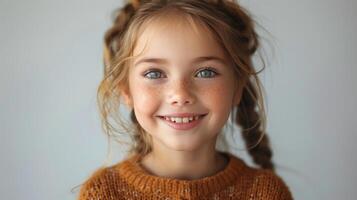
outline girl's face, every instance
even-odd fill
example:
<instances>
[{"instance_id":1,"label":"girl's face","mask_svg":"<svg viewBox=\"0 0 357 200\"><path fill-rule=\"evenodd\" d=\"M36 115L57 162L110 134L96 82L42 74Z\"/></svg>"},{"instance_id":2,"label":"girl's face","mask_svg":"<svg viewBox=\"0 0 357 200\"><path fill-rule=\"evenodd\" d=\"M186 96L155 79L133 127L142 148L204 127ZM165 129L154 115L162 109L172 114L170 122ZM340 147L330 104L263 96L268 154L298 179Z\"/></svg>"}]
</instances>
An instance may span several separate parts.
<instances>
[{"instance_id":1,"label":"girl's face","mask_svg":"<svg viewBox=\"0 0 357 200\"><path fill-rule=\"evenodd\" d=\"M238 104L240 100L240 90L237 86L234 70L223 50L214 39L210 36L208 31L202 28L197 33L187 24L175 24L168 26L154 23L147 27L139 39L134 51L134 56L139 54L146 47L145 52L133 61L129 71L129 91L124 92L124 97L128 105L133 108L138 121L145 131L152 136L154 148L167 148L173 150L188 151L197 150L201 148L212 148L221 129L227 121L233 104ZM191 124L197 123L194 127L186 129L178 127L165 120L164 116L178 115L184 113L194 116L204 114L206 115Z\"/></svg>"}]
</instances>

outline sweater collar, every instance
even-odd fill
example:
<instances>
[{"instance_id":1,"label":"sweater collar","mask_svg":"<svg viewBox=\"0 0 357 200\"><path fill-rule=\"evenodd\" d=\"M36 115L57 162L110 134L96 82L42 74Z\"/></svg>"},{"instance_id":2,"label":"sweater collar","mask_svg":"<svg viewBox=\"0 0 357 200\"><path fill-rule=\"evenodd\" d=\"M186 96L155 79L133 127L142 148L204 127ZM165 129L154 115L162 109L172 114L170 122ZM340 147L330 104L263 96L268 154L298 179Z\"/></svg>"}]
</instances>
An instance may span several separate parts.
<instances>
[{"instance_id":1,"label":"sweater collar","mask_svg":"<svg viewBox=\"0 0 357 200\"><path fill-rule=\"evenodd\" d=\"M139 155L135 155L122 162L118 167L119 172L121 177L125 179L129 185L135 188L135 190L146 193L157 194L169 194L176 195L178 194L182 197L187 197L207 195L220 191L234 184L241 175L245 165L243 161L230 153L223 152L229 159L226 167L214 175L194 180L183 180L157 176L150 174L141 166L140 161L141 157Z\"/></svg>"}]
</instances>

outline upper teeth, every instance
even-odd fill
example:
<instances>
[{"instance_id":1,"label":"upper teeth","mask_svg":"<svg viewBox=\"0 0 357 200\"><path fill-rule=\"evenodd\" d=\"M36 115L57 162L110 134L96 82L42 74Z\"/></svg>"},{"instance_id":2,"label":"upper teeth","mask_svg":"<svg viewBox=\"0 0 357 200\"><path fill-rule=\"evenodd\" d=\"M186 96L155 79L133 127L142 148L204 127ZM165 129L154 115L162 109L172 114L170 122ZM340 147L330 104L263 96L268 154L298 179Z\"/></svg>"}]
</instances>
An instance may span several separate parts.
<instances>
[{"instance_id":1,"label":"upper teeth","mask_svg":"<svg viewBox=\"0 0 357 200\"><path fill-rule=\"evenodd\" d=\"M178 117L165 117L164 116L165 120L169 120L173 122L180 123L188 123L190 121L196 120L200 117L198 116L192 116L190 117L182 117L184 118Z\"/></svg>"}]
</instances>

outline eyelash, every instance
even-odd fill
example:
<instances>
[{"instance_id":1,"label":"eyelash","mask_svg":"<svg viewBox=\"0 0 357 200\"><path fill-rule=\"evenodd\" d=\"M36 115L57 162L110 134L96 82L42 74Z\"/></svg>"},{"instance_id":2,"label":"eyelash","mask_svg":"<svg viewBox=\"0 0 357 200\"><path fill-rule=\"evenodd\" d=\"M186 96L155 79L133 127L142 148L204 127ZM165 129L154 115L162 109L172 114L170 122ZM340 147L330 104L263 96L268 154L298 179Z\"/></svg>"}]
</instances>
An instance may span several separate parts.
<instances>
[{"instance_id":1,"label":"eyelash","mask_svg":"<svg viewBox=\"0 0 357 200\"><path fill-rule=\"evenodd\" d=\"M210 77L201 77L204 78L212 78L218 75L219 75L214 68L210 67L206 67L202 69L197 73L197 74L203 71L207 71L215 73L214 74L214 75ZM142 75L145 77L149 79L159 79L157 78L151 78L147 77L147 75L154 72L158 72L162 73L162 71L158 69L151 69L147 71Z\"/></svg>"}]
</instances>

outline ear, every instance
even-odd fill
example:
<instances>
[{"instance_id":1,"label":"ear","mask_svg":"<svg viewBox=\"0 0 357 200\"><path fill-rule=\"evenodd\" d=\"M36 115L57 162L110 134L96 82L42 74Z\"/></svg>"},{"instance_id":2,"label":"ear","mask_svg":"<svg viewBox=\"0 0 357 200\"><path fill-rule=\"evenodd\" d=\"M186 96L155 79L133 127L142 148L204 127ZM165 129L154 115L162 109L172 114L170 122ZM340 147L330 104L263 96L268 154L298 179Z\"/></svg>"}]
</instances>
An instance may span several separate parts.
<instances>
[{"instance_id":1,"label":"ear","mask_svg":"<svg viewBox=\"0 0 357 200\"><path fill-rule=\"evenodd\" d=\"M233 102L233 105L236 106L239 104L242 96L242 89L240 88L236 90Z\"/></svg>"},{"instance_id":2,"label":"ear","mask_svg":"<svg viewBox=\"0 0 357 200\"><path fill-rule=\"evenodd\" d=\"M120 87L120 94L123 98L124 102L127 107L131 109L133 108L133 104L132 97L128 88L127 87L123 88L125 87Z\"/></svg>"},{"instance_id":3,"label":"ear","mask_svg":"<svg viewBox=\"0 0 357 200\"><path fill-rule=\"evenodd\" d=\"M233 104L234 106L238 106L241 100L244 88L244 86L240 85L239 84L235 90L235 92L233 100Z\"/></svg>"}]
</instances>

